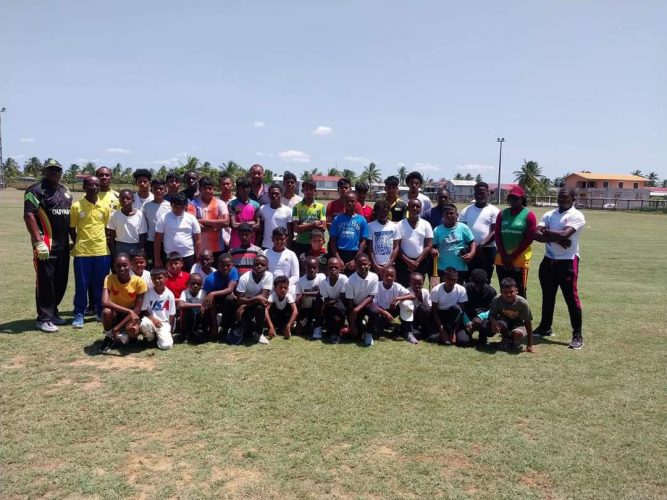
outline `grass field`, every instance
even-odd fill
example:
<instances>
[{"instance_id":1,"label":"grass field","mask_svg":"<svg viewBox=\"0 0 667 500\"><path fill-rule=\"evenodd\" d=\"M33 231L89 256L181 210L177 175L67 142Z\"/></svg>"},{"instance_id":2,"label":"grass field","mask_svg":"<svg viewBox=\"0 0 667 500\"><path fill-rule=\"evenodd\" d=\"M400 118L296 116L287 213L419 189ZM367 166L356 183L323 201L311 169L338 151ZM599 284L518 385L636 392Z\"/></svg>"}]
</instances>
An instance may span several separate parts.
<instances>
[{"instance_id":1,"label":"grass field","mask_svg":"<svg viewBox=\"0 0 667 500\"><path fill-rule=\"evenodd\" d=\"M666 373L667 219L664 215L587 211L587 229L582 236L581 293L584 306L584 350L577 352L565 348L571 337L565 304L559 296L554 327L558 335L538 344L536 355L434 346L380 339L370 350L347 344L333 346L299 339L274 339L269 346L232 347L215 344L175 347L171 352L146 351L93 355L101 338L101 325L90 321L80 332L67 326L51 335L34 332L34 281L29 242L21 217L21 192L0 191L0 250L4 263L0 302L1 452L1 497L241 497L280 497L389 498L404 497L665 498L667 494L667 422ZM537 320L541 314L537 269L544 246L537 244L527 293ZM72 279L62 308L71 319Z\"/></svg>"}]
</instances>

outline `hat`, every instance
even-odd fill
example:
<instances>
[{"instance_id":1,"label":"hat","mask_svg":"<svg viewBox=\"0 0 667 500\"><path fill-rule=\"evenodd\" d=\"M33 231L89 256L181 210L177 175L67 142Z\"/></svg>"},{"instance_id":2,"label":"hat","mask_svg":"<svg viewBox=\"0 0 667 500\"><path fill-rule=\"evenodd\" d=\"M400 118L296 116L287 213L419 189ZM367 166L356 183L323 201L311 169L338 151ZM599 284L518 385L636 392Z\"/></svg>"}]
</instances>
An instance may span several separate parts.
<instances>
[{"instance_id":1,"label":"hat","mask_svg":"<svg viewBox=\"0 0 667 500\"><path fill-rule=\"evenodd\" d=\"M512 196L515 197L520 198L524 198L525 196L525 192L523 188L519 186L516 186L512 188L508 194L508 197Z\"/></svg>"},{"instance_id":2,"label":"hat","mask_svg":"<svg viewBox=\"0 0 667 500\"><path fill-rule=\"evenodd\" d=\"M57 161L53 159L49 159L44 165L44 170L46 170L50 169L62 171L63 170L61 164Z\"/></svg>"},{"instance_id":3,"label":"hat","mask_svg":"<svg viewBox=\"0 0 667 500\"><path fill-rule=\"evenodd\" d=\"M238 228L238 231L241 232L251 232L253 231L253 227L250 224L246 223L241 223Z\"/></svg>"}]
</instances>

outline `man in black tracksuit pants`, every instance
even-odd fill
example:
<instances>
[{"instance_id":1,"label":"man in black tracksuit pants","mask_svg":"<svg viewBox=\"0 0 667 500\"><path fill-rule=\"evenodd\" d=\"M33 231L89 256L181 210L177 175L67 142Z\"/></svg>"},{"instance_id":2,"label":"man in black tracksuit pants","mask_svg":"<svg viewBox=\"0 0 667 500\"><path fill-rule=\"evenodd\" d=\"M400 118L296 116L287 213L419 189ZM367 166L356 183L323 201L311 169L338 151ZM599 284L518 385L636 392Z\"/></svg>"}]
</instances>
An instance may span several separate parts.
<instances>
[{"instance_id":1,"label":"man in black tracksuit pants","mask_svg":"<svg viewBox=\"0 0 667 500\"><path fill-rule=\"evenodd\" d=\"M32 241L34 252L34 263L37 274L36 292L37 328L45 332L54 332L58 330L57 326L65 323L64 319L59 316L58 307L66 291L69 271L69 228L72 197L68 189L60 183L63 168L56 160L48 160L44 167L44 176L41 182L32 185L24 193L24 220Z\"/></svg>"}]
</instances>

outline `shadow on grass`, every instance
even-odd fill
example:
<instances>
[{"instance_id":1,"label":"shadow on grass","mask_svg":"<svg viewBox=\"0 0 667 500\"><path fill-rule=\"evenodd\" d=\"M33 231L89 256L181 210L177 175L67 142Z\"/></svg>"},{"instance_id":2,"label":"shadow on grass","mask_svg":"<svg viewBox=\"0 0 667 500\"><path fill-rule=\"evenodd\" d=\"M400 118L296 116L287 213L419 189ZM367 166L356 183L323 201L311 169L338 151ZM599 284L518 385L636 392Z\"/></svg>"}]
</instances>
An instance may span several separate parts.
<instances>
[{"instance_id":1,"label":"shadow on grass","mask_svg":"<svg viewBox=\"0 0 667 500\"><path fill-rule=\"evenodd\" d=\"M100 352L100 347L104 339L98 339L91 344L83 348L84 353L89 356L109 356L124 357L133 354L137 354L155 347L155 342L151 343L140 341L135 341L131 342L126 345L123 345L119 343L114 343L111 347L109 352L104 353Z\"/></svg>"},{"instance_id":2,"label":"shadow on grass","mask_svg":"<svg viewBox=\"0 0 667 500\"><path fill-rule=\"evenodd\" d=\"M570 342L566 341L563 341L555 340L549 337L534 337L532 342L536 345L545 344L550 344L557 345L568 346Z\"/></svg>"},{"instance_id":3,"label":"shadow on grass","mask_svg":"<svg viewBox=\"0 0 667 500\"><path fill-rule=\"evenodd\" d=\"M14 334L31 333L40 334L45 333L36 327L36 323L35 320L17 320L0 324L0 334Z\"/></svg>"}]
</instances>

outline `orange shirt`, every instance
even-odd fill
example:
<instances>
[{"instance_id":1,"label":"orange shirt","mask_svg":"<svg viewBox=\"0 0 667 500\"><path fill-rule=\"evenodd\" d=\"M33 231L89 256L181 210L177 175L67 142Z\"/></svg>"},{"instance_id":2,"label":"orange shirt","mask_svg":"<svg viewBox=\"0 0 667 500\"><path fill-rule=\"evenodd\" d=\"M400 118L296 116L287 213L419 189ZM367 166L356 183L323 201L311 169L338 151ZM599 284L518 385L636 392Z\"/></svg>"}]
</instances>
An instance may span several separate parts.
<instances>
[{"instance_id":1,"label":"orange shirt","mask_svg":"<svg viewBox=\"0 0 667 500\"><path fill-rule=\"evenodd\" d=\"M216 197L212 197L209 203L207 204L198 198L192 201L188 204L187 211L193 215L198 219L209 220L221 220L226 214L228 217L228 209L225 202ZM202 225L201 240L201 248L209 250L213 252L219 252L223 250L224 246L221 229L216 229Z\"/></svg>"}]
</instances>

